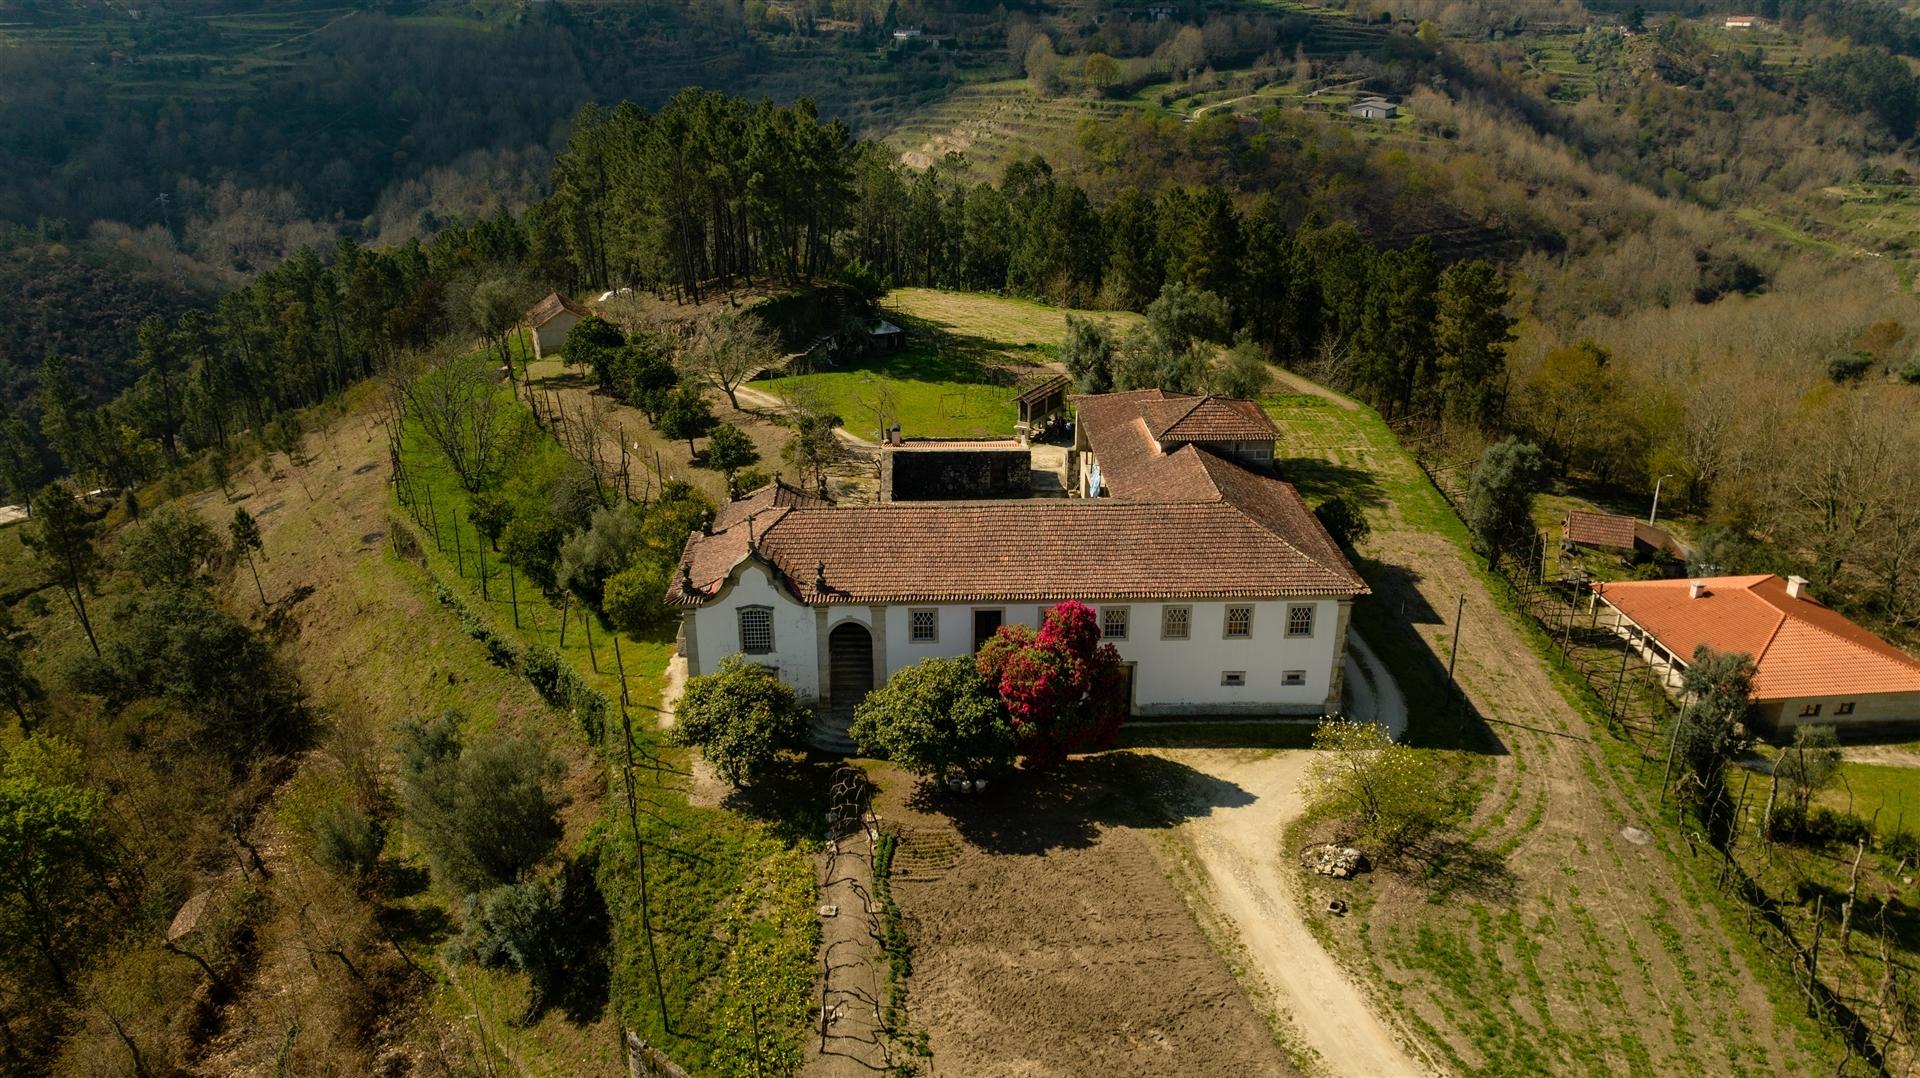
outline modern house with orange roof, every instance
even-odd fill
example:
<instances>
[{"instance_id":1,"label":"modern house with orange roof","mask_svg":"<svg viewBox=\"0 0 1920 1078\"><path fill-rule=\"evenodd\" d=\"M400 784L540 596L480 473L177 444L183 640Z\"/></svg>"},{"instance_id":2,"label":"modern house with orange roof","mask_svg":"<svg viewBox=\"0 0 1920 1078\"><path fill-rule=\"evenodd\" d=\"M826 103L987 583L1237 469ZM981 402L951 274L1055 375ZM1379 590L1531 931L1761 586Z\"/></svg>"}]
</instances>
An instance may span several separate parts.
<instances>
[{"instance_id":1,"label":"modern house with orange roof","mask_svg":"<svg viewBox=\"0 0 1920 1078\"><path fill-rule=\"evenodd\" d=\"M1004 623L1039 624L1049 606L1072 598L1089 604L1129 670L1133 714L1318 714L1338 709L1351 603L1369 589L1293 488L1268 472L1275 430L1256 405L1213 398L1180 398L1156 393L1080 397L1078 439L1103 475L1093 496L834 505L778 481L723 509L708 532L690 537L667 601L683 608L683 644L690 676L710 671L731 654L745 654L772 667L843 733L853 707L876 683L922 658L970 655Z\"/></svg>"},{"instance_id":2,"label":"modern house with orange roof","mask_svg":"<svg viewBox=\"0 0 1920 1078\"><path fill-rule=\"evenodd\" d=\"M1629 581L1592 584L1597 617L1624 636L1666 674L1668 684L1675 687L1701 644L1719 652L1747 653L1755 662L1753 722L1758 728L1784 735L1798 725L1827 724L1855 733L1920 724L1920 661L1821 603L1810 594L1804 578L1760 575L1686 580Z\"/></svg>"}]
</instances>

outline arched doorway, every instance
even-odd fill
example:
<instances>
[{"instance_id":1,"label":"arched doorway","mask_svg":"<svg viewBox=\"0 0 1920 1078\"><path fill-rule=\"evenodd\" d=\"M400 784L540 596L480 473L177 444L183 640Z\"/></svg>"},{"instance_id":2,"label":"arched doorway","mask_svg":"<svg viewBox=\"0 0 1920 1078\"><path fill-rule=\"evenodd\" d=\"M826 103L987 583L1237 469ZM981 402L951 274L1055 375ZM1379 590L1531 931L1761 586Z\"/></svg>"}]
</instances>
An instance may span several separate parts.
<instances>
[{"instance_id":1,"label":"arched doorway","mask_svg":"<svg viewBox=\"0 0 1920 1078\"><path fill-rule=\"evenodd\" d=\"M844 621L829 632L828 648L829 652L826 721L827 729L816 731L823 748L851 751L853 746L847 736L855 709L873 687L874 681L872 638L867 628L858 622Z\"/></svg>"}]
</instances>

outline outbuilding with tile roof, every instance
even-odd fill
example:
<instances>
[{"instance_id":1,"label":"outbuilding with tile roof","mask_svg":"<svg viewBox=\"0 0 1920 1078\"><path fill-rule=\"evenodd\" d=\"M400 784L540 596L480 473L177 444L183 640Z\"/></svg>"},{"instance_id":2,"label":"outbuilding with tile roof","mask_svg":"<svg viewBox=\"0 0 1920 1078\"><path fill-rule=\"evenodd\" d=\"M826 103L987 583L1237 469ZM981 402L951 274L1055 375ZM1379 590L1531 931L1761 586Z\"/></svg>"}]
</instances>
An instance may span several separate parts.
<instances>
[{"instance_id":1,"label":"outbuilding with tile roof","mask_svg":"<svg viewBox=\"0 0 1920 1078\"><path fill-rule=\"evenodd\" d=\"M1920 661L1815 599L1804 578L1754 575L1686 580L1624 581L1592 584L1597 620L1625 637L1665 674L1670 687L1676 687L1699 647L1749 654L1755 662L1753 722L1759 728L1784 737L1798 725L1827 724L1852 733L1920 726Z\"/></svg>"},{"instance_id":2,"label":"outbuilding with tile roof","mask_svg":"<svg viewBox=\"0 0 1920 1078\"><path fill-rule=\"evenodd\" d=\"M531 330L534 354L538 358L558 352L563 345L567 334L578 321L592 313L590 309L554 291L548 295L527 311L526 321Z\"/></svg>"}]
</instances>

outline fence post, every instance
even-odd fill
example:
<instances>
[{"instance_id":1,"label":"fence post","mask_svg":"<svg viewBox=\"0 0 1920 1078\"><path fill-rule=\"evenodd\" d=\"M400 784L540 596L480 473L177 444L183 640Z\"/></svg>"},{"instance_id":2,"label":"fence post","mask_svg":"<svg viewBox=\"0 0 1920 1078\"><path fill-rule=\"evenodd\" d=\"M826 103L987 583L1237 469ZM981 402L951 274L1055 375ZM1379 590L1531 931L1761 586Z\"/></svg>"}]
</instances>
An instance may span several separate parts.
<instances>
[{"instance_id":1,"label":"fence post","mask_svg":"<svg viewBox=\"0 0 1920 1078\"><path fill-rule=\"evenodd\" d=\"M521 628L517 605L517 588L515 571L512 562L508 560L508 572L510 588L510 602L512 607L514 624L516 629Z\"/></svg>"}]
</instances>

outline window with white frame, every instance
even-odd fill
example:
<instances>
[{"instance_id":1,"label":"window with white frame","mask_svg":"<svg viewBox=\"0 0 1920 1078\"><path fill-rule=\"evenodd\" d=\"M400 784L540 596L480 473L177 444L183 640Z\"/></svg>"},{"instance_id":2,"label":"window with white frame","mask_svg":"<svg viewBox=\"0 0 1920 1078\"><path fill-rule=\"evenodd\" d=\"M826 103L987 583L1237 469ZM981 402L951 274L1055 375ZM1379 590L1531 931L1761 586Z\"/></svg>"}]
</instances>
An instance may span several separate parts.
<instances>
[{"instance_id":1,"label":"window with white frame","mask_svg":"<svg viewBox=\"0 0 1920 1078\"><path fill-rule=\"evenodd\" d=\"M1286 636L1291 637L1309 637L1313 636L1315 607L1311 605L1292 605L1288 607Z\"/></svg>"},{"instance_id":2,"label":"window with white frame","mask_svg":"<svg viewBox=\"0 0 1920 1078\"><path fill-rule=\"evenodd\" d=\"M1250 638L1253 609L1252 605L1231 605L1226 607L1225 616L1224 636L1228 639L1243 639Z\"/></svg>"},{"instance_id":3,"label":"window with white frame","mask_svg":"<svg viewBox=\"0 0 1920 1078\"><path fill-rule=\"evenodd\" d=\"M918 643L929 643L937 641L938 627L938 611L931 609L911 610L909 618L910 641Z\"/></svg>"},{"instance_id":4,"label":"window with white frame","mask_svg":"<svg viewBox=\"0 0 1920 1078\"><path fill-rule=\"evenodd\" d=\"M1283 671L1283 680L1282 682L1284 686L1304 686L1305 682L1305 671L1301 670Z\"/></svg>"},{"instance_id":5,"label":"window with white frame","mask_svg":"<svg viewBox=\"0 0 1920 1078\"><path fill-rule=\"evenodd\" d=\"M1168 640L1186 640L1190 638L1192 608L1188 606L1164 606L1162 610L1162 638Z\"/></svg>"},{"instance_id":6,"label":"window with white frame","mask_svg":"<svg viewBox=\"0 0 1920 1078\"><path fill-rule=\"evenodd\" d=\"M772 609L767 607L744 607L738 610L739 643L740 651L747 654L766 654L772 652L774 644Z\"/></svg>"},{"instance_id":7,"label":"window with white frame","mask_svg":"<svg viewBox=\"0 0 1920 1078\"><path fill-rule=\"evenodd\" d=\"M1100 608L1102 638L1112 640L1124 640L1128 638L1129 617L1130 608L1123 606Z\"/></svg>"}]
</instances>

